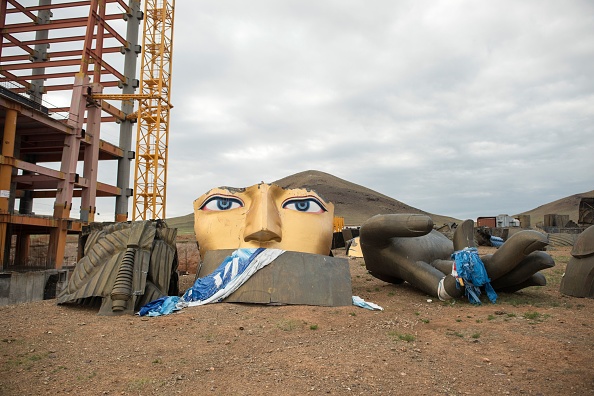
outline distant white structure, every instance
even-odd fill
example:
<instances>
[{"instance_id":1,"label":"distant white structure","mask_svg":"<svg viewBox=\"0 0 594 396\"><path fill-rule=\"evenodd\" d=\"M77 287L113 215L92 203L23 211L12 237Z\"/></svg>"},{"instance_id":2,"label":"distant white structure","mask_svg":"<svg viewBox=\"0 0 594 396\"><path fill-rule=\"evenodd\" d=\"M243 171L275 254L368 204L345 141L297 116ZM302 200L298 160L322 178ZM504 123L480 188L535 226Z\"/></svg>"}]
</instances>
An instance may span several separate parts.
<instances>
[{"instance_id":1,"label":"distant white structure","mask_svg":"<svg viewBox=\"0 0 594 396\"><path fill-rule=\"evenodd\" d=\"M497 227L501 228L508 227L519 227L520 225L520 221L506 214L501 214L497 216L496 217L496 223Z\"/></svg>"}]
</instances>

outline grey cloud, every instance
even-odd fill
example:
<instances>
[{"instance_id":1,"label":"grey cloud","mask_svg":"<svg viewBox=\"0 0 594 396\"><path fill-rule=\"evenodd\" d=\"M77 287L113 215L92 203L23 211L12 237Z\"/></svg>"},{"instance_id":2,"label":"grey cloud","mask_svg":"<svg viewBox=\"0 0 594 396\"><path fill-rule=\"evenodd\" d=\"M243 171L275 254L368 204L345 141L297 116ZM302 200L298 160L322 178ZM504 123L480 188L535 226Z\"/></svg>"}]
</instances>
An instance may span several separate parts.
<instances>
[{"instance_id":1,"label":"grey cloud","mask_svg":"<svg viewBox=\"0 0 594 396\"><path fill-rule=\"evenodd\" d=\"M170 217L191 212L191 201L214 186L227 185L242 187L262 181L269 182L306 169L318 169L378 191L423 210L461 218L503 213L515 214L561 197L594 189L594 145L594 58L593 3L586 1L508 1L488 2L380 1L369 3L354 1L205 1L177 2L170 143L167 212Z\"/></svg>"}]
</instances>

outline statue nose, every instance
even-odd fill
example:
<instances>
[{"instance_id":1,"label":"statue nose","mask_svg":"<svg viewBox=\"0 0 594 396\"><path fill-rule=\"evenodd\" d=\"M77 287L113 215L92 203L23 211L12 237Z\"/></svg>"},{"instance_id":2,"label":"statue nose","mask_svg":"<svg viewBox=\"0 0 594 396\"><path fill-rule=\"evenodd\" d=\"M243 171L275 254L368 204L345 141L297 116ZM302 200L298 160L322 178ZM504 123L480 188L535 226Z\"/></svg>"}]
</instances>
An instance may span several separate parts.
<instances>
[{"instance_id":1,"label":"statue nose","mask_svg":"<svg viewBox=\"0 0 594 396\"><path fill-rule=\"evenodd\" d=\"M244 238L245 242L255 241L260 242L269 242L274 241L279 243L282 239L282 232L280 216L274 200L270 193L268 185L260 185L260 189L251 204L247 214Z\"/></svg>"}]
</instances>

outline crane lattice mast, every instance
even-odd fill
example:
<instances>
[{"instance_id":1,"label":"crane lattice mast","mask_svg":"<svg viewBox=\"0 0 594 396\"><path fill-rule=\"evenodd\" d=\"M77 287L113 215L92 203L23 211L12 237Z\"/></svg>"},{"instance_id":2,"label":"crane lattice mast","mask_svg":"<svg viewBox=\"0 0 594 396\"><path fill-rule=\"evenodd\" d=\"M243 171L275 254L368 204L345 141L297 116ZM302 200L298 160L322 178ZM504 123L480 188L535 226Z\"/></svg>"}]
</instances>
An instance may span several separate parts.
<instances>
[{"instance_id":1,"label":"crane lattice mast","mask_svg":"<svg viewBox=\"0 0 594 396\"><path fill-rule=\"evenodd\" d=\"M165 219L169 125L170 110L172 106L170 102L170 95L172 64L174 12L175 0L146 0L145 11L139 100L139 108L137 114L136 162L134 180L133 211L132 220Z\"/></svg>"}]
</instances>

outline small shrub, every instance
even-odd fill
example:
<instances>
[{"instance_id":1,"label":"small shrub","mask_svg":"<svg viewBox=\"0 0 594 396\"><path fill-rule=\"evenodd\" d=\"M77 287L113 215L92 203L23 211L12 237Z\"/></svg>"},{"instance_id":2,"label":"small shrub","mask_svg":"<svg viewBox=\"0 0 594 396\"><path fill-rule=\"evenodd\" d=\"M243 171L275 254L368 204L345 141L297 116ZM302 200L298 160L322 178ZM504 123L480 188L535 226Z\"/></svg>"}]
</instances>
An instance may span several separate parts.
<instances>
[{"instance_id":1,"label":"small shrub","mask_svg":"<svg viewBox=\"0 0 594 396\"><path fill-rule=\"evenodd\" d=\"M398 337L400 340L408 342L411 342L415 340L415 337L412 335L407 333L405 334L399 334Z\"/></svg>"},{"instance_id":2,"label":"small shrub","mask_svg":"<svg viewBox=\"0 0 594 396\"><path fill-rule=\"evenodd\" d=\"M317 324L313 324L311 325L310 326L310 330L316 330L318 329L318 325Z\"/></svg>"},{"instance_id":3,"label":"small shrub","mask_svg":"<svg viewBox=\"0 0 594 396\"><path fill-rule=\"evenodd\" d=\"M283 320L277 323L277 327L284 331L291 331L297 328L299 325L296 320L292 320L291 319L287 320Z\"/></svg>"},{"instance_id":4,"label":"small shrub","mask_svg":"<svg viewBox=\"0 0 594 396\"><path fill-rule=\"evenodd\" d=\"M536 320L540 319L541 315L541 314L535 311L533 312L527 312L523 315L524 317L525 318L531 320Z\"/></svg>"},{"instance_id":5,"label":"small shrub","mask_svg":"<svg viewBox=\"0 0 594 396\"><path fill-rule=\"evenodd\" d=\"M401 340L407 342L411 342L415 340L415 336L411 334L405 333L400 333L393 331L391 331L387 334L399 340Z\"/></svg>"}]
</instances>

